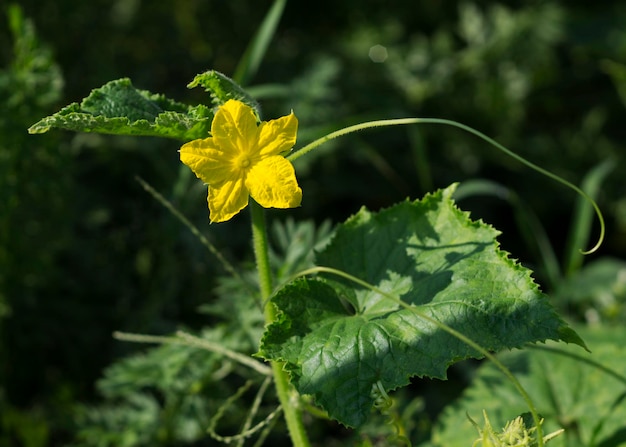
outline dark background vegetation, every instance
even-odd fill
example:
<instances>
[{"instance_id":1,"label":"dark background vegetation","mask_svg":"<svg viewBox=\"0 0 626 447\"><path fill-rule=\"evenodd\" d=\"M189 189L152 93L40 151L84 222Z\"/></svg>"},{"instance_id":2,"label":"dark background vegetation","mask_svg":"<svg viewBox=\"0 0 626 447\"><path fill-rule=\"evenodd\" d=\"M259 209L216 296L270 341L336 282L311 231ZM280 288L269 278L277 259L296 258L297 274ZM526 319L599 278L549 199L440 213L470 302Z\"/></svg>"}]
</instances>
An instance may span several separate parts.
<instances>
[{"instance_id":1,"label":"dark background vegetation","mask_svg":"<svg viewBox=\"0 0 626 447\"><path fill-rule=\"evenodd\" d=\"M231 75L272 2L255 0L205 1L23 1L19 4L34 27L14 36L3 3L0 30L0 311L0 445L60 445L74 439L76 403L97 404L101 398L94 385L105 367L138 347L112 340L113 330L166 334L183 327L197 330L211 324L211 317L196 310L213 300L219 265L172 215L143 191L133 177L140 176L171 200L205 232L234 263L249 260L247 217L244 213L229 224L208 226L204 189L181 175L177 142L55 132L34 136L26 134L28 126L113 79L129 77L136 86L188 103L208 102L203 92L184 87L196 74L212 68ZM257 92L267 119L295 111L302 129L299 146L331 130L365 120L415 116L447 118L473 126L527 158L577 184L596 164L609 159L614 167L602 185L598 199L607 220L607 238L600 254L623 258L626 253L626 199L623 192L626 82L626 5L622 2L345 1L290 2L258 74L248 84ZM298 219L342 221L362 205L376 209L457 181L484 177L510 188L538 215L558 256L564 252L576 197L572 192L511 160L470 135L441 125L370 131L338 140L297 167L304 194L303 207L289 214ZM537 253L520 234L509 203L492 197L473 197L460 205L503 231L502 247L536 270L536 278L549 293L554 287L542 270ZM369 51L375 44L385 46L388 56L382 64L371 61ZM434 413L447 401L429 401Z\"/></svg>"}]
</instances>

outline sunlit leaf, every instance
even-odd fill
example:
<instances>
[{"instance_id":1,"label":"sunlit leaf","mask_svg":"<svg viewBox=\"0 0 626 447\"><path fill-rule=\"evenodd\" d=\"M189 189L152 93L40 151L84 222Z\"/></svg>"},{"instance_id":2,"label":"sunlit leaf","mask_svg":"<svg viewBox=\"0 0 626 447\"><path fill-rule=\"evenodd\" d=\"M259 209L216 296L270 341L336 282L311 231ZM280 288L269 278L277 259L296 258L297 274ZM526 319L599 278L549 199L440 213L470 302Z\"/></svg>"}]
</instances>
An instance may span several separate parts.
<instances>
[{"instance_id":1,"label":"sunlit leaf","mask_svg":"<svg viewBox=\"0 0 626 447\"><path fill-rule=\"evenodd\" d=\"M128 78L124 78L110 82L95 90L79 104L72 103L55 114L41 120L29 128L31 134L44 133L53 128L82 132L89 132L120 135L167 137L185 141L208 137L213 116L212 110L202 105L193 107L176 102L158 94L136 89Z\"/></svg>"},{"instance_id":2,"label":"sunlit leaf","mask_svg":"<svg viewBox=\"0 0 626 447\"><path fill-rule=\"evenodd\" d=\"M370 390L379 381L387 391L409 384L410 377L421 376L445 379L448 366L462 359L483 357L480 353L419 315L423 314L455 329L489 350L496 351L548 339L569 341L583 345L579 337L561 320L531 278L530 273L499 250L495 239L499 232L487 225L470 220L467 214L458 210L452 201L453 186L414 202L407 201L378 213L372 213L364 209L340 226L331 242L317 257L317 264L341 270L365 281L411 305L412 309L407 309L390 299L365 287L334 277L298 279L280 290L271 300L279 311L279 319L268 327L259 353L267 359L283 361L298 392L311 395L334 418L348 426L360 426L368 418L373 401Z\"/></svg>"}]
</instances>

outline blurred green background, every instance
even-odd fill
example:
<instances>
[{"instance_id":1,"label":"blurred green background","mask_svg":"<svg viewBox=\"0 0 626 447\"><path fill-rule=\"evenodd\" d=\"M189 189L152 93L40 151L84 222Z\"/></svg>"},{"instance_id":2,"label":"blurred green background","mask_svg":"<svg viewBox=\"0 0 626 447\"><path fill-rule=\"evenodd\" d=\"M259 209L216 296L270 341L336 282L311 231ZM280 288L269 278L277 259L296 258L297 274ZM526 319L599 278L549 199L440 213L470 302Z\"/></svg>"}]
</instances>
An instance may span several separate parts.
<instances>
[{"instance_id":1,"label":"blurred green background","mask_svg":"<svg viewBox=\"0 0 626 447\"><path fill-rule=\"evenodd\" d=\"M143 2L139 0L89 1L23 0L17 5L3 4L0 19L0 369L0 447L60 445L73 441L77 427L75 409L78 404L97 404L102 398L95 385L104 368L140 347L112 340L113 330L167 335L181 326L195 331L211 325L213 317L197 310L214 300L220 265L176 219L141 188L134 176L142 177L178 207L235 263L250 261L248 222L245 213L226 225L208 225L205 189L181 170L176 141L55 132L31 137L25 129L112 79L130 77L135 86L190 104L209 103L203 91L184 87L196 74L212 68L231 76L272 2L261 0ZM624 192L626 125L626 6L625 2L549 1L467 1L399 2L321 0L317 2L288 2L273 40L257 73L244 84L260 100L266 120L295 111L301 125L298 147L330 131L366 120L420 116L452 119L474 127L532 161L578 185L587 176L607 220L607 238L600 252L583 261L626 258L626 196ZM578 220L574 193L519 164L466 133L439 126L372 130L335 141L295 164L304 194L303 207L288 213L296 219L341 221L364 205L374 210L454 182L481 179L492 183L476 183L459 205L502 231L501 246L533 270L542 288L558 297L580 276L582 260L567 241L589 243L597 236L597 222L579 238L568 236ZM576 304L555 300L574 319L584 319L594 297L582 294ZM550 250L537 243L539 222L557 261L550 264ZM448 402L445 396L428 404L433 417ZM209 440L188 439L189 445L213 445ZM186 440L171 438L161 445L182 445ZM271 213L271 218L284 219L287 213Z\"/></svg>"}]
</instances>

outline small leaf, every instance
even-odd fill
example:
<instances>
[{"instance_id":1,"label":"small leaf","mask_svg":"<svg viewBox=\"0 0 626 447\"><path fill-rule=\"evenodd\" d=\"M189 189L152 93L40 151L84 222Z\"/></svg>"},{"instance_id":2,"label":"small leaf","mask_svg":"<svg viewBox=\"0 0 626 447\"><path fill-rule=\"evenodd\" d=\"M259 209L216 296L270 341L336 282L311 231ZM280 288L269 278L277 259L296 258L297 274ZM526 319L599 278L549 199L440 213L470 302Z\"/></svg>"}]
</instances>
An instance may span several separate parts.
<instances>
[{"instance_id":1,"label":"small leaf","mask_svg":"<svg viewBox=\"0 0 626 447\"><path fill-rule=\"evenodd\" d=\"M193 107L176 102L158 94L136 89L128 78L124 78L110 82L95 90L79 104L73 103L51 116L44 118L29 128L31 134L44 133L53 128L82 132L90 132L119 135L152 136L173 138L184 141L208 137L214 112L202 105Z\"/></svg>"},{"instance_id":2,"label":"small leaf","mask_svg":"<svg viewBox=\"0 0 626 447\"><path fill-rule=\"evenodd\" d=\"M193 88L201 85L211 95L212 101L215 106L220 106L231 99L237 100L242 102L254 109L258 116L260 111L258 103L239 85L234 81L225 75L215 70L211 70L204 73L197 75L192 82L188 84L187 88Z\"/></svg>"},{"instance_id":3,"label":"small leaf","mask_svg":"<svg viewBox=\"0 0 626 447\"><path fill-rule=\"evenodd\" d=\"M467 214L458 210L451 200L455 185L414 202L404 202L376 214L363 209L339 227L332 241L317 257L317 264L341 270L365 281L411 305L414 309L406 309L381 294L342 279L326 278L296 280L279 291L271 300L279 311L279 319L267 328L259 354L268 359L283 361L295 386L301 394L310 394L334 418L348 426L360 426L367 419L372 405L371 388L379 380L387 391L407 385L412 376L425 376L446 379L446 369L452 364L468 357L481 358L481 354L419 315L423 314L455 329L490 351L515 348L531 342L563 339L583 344L579 337L562 322L531 278L530 272L505 256L495 241L498 232L488 225L470 220Z\"/></svg>"}]
</instances>

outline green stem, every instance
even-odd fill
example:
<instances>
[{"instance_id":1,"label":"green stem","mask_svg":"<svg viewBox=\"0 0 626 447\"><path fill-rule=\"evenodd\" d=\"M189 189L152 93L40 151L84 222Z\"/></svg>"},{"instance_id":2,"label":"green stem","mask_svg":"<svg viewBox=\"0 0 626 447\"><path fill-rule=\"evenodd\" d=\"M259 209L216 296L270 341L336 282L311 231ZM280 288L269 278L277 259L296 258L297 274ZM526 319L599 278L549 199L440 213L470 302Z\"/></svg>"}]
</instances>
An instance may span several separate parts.
<instances>
[{"instance_id":1,"label":"green stem","mask_svg":"<svg viewBox=\"0 0 626 447\"><path fill-rule=\"evenodd\" d=\"M269 257L265 217L264 211L262 207L250 198L250 206L252 225L252 231L254 251L259 277L259 281L262 301L266 302L271 295L273 290L272 277L269 261ZM271 320L275 317L271 315ZM266 323L270 323L271 321L266 321ZM272 306L265 306L269 308Z\"/></svg>"},{"instance_id":2,"label":"green stem","mask_svg":"<svg viewBox=\"0 0 626 447\"><path fill-rule=\"evenodd\" d=\"M269 300L273 290L272 277L269 260L267 236L264 209L253 200L250 200L250 208L252 220L252 230L254 250L259 276L261 295L264 306L265 323L270 325L276 318L276 311L274 306ZM292 392L287 374L281 362L272 361L271 365L278 397L282 406L291 440L294 447L309 447L310 444L303 425L301 412L298 406L297 400L292 398Z\"/></svg>"}]
</instances>

